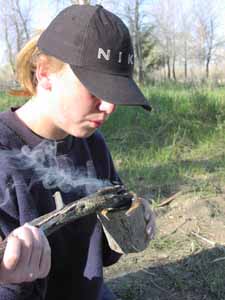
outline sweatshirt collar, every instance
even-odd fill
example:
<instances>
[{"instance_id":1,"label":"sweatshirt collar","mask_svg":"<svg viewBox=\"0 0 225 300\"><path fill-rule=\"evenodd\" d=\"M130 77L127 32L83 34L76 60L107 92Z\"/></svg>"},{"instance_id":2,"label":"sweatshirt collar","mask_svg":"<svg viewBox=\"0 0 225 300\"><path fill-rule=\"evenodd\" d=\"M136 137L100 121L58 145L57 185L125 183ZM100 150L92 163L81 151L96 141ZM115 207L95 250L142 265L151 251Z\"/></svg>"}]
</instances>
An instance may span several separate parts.
<instances>
[{"instance_id":1,"label":"sweatshirt collar","mask_svg":"<svg viewBox=\"0 0 225 300\"><path fill-rule=\"evenodd\" d=\"M63 154L68 153L72 146L72 142L74 137L70 135L66 136L64 139L56 140L47 139L42 137L35 133L19 118L15 112L19 107L11 107L9 110L4 112L2 116L3 116L3 120L6 125L17 134L17 135L23 142L23 143L28 145L32 148L36 147L38 145L42 142L47 142L55 144L57 150L56 151L57 154Z\"/></svg>"}]
</instances>

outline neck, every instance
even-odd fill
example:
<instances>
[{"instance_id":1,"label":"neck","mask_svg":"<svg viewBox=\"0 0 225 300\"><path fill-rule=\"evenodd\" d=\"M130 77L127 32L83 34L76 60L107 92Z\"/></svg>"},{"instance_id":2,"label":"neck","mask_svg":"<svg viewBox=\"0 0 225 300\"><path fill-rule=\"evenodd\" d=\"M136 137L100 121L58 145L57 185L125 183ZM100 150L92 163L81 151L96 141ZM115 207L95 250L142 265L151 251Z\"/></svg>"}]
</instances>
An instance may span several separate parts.
<instances>
[{"instance_id":1,"label":"neck","mask_svg":"<svg viewBox=\"0 0 225 300\"><path fill-rule=\"evenodd\" d=\"M37 97L33 97L22 106L18 109L15 112L21 121L29 128L35 133L44 138L55 140L61 139L65 138L68 134L56 126L48 113L48 108L45 101L40 101Z\"/></svg>"}]
</instances>

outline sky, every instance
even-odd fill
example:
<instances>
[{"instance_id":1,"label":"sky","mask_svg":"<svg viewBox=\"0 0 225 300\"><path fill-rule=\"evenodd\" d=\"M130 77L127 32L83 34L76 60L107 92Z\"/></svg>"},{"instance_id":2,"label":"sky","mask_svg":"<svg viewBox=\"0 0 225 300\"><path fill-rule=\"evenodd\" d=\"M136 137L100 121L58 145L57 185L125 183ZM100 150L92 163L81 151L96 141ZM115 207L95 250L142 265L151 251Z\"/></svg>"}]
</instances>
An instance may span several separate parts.
<instances>
[{"instance_id":1,"label":"sky","mask_svg":"<svg viewBox=\"0 0 225 300\"><path fill-rule=\"evenodd\" d=\"M38 1L40 2L35 1L34 0L34 4L36 2L35 7L36 8L32 19L34 28L39 29L47 27L47 26L51 20L54 16L53 12L52 14L52 9L50 9L49 2L50 1L47 0L43 1ZM1 66L4 62L4 56L5 48L4 44L2 40L0 40L0 64ZM20 2L23 4L27 1L24 0Z\"/></svg>"},{"instance_id":2,"label":"sky","mask_svg":"<svg viewBox=\"0 0 225 300\"><path fill-rule=\"evenodd\" d=\"M43 28L47 27L47 26L52 18L54 14L50 8L49 3L49 1L39 1L39 2L36 7L36 12L38 13L34 14L33 25L39 29L39 28Z\"/></svg>"},{"instance_id":3,"label":"sky","mask_svg":"<svg viewBox=\"0 0 225 300\"><path fill-rule=\"evenodd\" d=\"M56 14L57 8L51 4L53 0L49 0L41 1L33 0L33 4L35 7L32 20L33 20L33 27L37 29L43 29L47 27L47 26ZM219 14L219 20L221 24L221 34L225 36L225 0L212 0L215 7L216 7ZM200 1L204 4L206 0L162 0L165 4L167 1L171 1L175 3L175 5L182 5L183 9L185 10L189 8L192 2ZM150 16L152 9L152 5L157 5L160 0L142 0L144 1L144 8ZM0 39L0 66L4 62L3 55L5 50L3 42ZM104 0L104 5L106 9L111 9L110 4L111 1ZM26 5L27 0L20 0L22 5ZM61 0L60 8L62 9L65 1Z\"/></svg>"}]
</instances>

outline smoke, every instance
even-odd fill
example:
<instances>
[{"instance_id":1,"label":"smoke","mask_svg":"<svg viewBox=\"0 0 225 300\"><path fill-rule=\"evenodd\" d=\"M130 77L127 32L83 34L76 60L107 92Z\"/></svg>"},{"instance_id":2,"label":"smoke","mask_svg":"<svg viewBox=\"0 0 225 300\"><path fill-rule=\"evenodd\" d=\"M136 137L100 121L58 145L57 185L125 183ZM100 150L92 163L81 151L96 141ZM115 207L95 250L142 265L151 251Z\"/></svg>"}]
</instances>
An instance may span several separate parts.
<instances>
[{"instance_id":1,"label":"smoke","mask_svg":"<svg viewBox=\"0 0 225 300\"><path fill-rule=\"evenodd\" d=\"M56 189L56 188L65 193L73 191L77 187L85 186L87 193L94 192L102 187L111 185L110 181L105 181L97 179L92 161L88 161L86 168L79 168L75 167L73 161L65 155L56 156L57 148L57 142L48 141L44 141L31 150L27 145L22 147L21 151L16 149L10 150L3 150L1 153L1 157L6 158L9 162L9 168L15 168L19 170L26 170L30 169L33 171L32 184L36 182L41 182L46 189Z\"/></svg>"}]
</instances>

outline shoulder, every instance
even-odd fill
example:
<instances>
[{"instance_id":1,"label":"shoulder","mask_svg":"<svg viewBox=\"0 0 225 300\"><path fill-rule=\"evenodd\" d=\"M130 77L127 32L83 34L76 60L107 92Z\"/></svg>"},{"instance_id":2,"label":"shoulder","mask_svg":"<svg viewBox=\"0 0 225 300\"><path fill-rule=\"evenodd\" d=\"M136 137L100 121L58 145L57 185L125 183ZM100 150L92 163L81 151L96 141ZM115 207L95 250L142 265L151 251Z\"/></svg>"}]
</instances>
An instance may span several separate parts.
<instances>
[{"instance_id":1,"label":"shoulder","mask_svg":"<svg viewBox=\"0 0 225 300\"><path fill-rule=\"evenodd\" d=\"M98 130L96 131L88 138L87 139L88 142L96 142L105 143L105 140L103 134Z\"/></svg>"},{"instance_id":2,"label":"shoulder","mask_svg":"<svg viewBox=\"0 0 225 300\"><path fill-rule=\"evenodd\" d=\"M14 131L8 125L7 119L8 117L7 111L3 112L0 112L0 148L8 149L17 148L18 146L19 139L16 135Z\"/></svg>"},{"instance_id":3,"label":"shoulder","mask_svg":"<svg viewBox=\"0 0 225 300\"><path fill-rule=\"evenodd\" d=\"M121 182L121 181L114 167L112 157L105 141L104 137L101 132L97 131L91 136L91 137L87 139L88 145L89 143L89 148L91 153L98 177L101 178L107 179L112 182Z\"/></svg>"},{"instance_id":4,"label":"shoulder","mask_svg":"<svg viewBox=\"0 0 225 300\"><path fill-rule=\"evenodd\" d=\"M104 159L108 160L111 159L111 155L108 147L104 137L102 133L98 131L96 131L92 136L87 139L88 146L91 153L94 158L95 156L95 159Z\"/></svg>"},{"instance_id":5,"label":"shoulder","mask_svg":"<svg viewBox=\"0 0 225 300\"><path fill-rule=\"evenodd\" d=\"M108 152L108 148L105 141L103 134L99 131L97 131L93 134L88 138L87 137L87 142L89 146L89 147L94 148L100 150L100 149Z\"/></svg>"}]
</instances>

